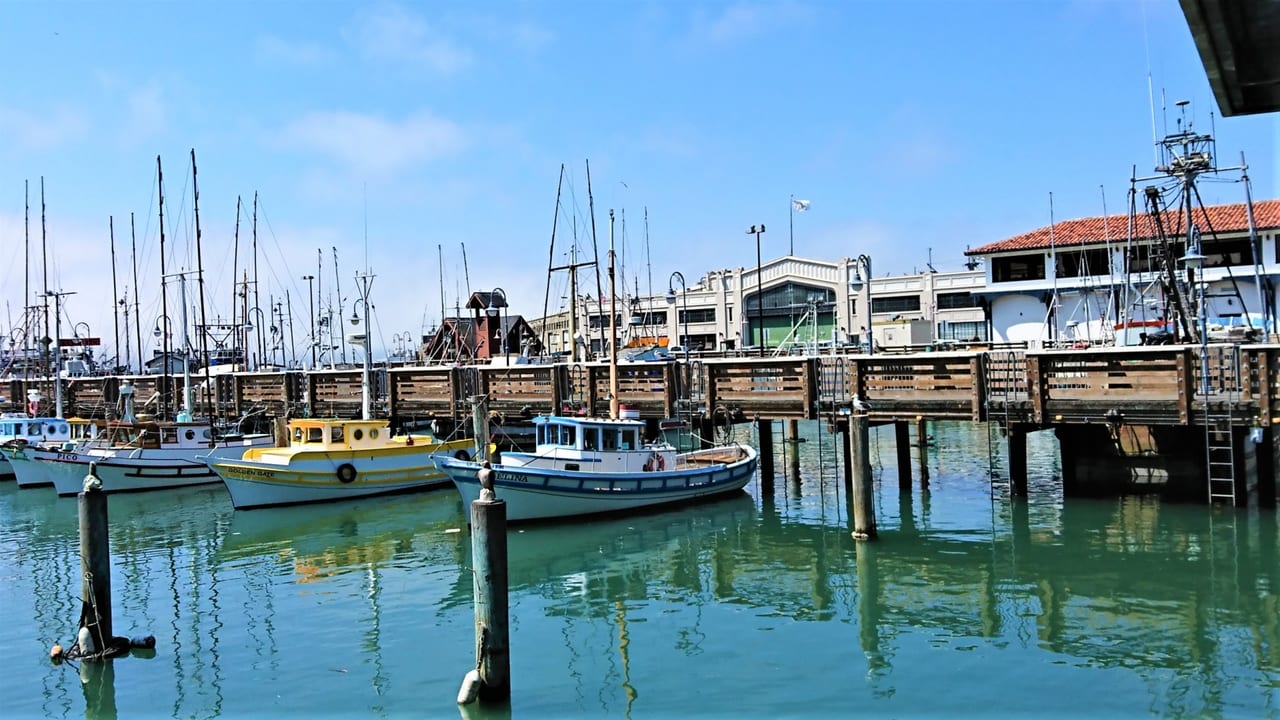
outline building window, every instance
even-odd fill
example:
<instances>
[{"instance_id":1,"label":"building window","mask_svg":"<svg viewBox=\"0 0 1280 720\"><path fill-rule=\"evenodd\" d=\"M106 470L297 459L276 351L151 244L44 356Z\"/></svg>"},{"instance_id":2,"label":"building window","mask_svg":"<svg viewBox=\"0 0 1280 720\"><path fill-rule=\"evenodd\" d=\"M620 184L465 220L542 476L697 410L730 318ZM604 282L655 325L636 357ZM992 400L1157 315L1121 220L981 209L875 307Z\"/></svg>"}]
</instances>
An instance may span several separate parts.
<instances>
[{"instance_id":1,"label":"building window","mask_svg":"<svg viewBox=\"0 0 1280 720\"><path fill-rule=\"evenodd\" d=\"M1057 277L1079 277L1102 276L1110 274L1109 253L1104 249L1095 249L1076 252L1057 252Z\"/></svg>"},{"instance_id":2,"label":"building window","mask_svg":"<svg viewBox=\"0 0 1280 720\"><path fill-rule=\"evenodd\" d=\"M916 312L920 310L920 299L918 295L909 295L905 296L872 297L872 313L907 312Z\"/></svg>"},{"instance_id":3,"label":"building window","mask_svg":"<svg viewBox=\"0 0 1280 720\"><path fill-rule=\"evenodd\" d=\"M980 307L979 299L968 292L951 292L949 293L938 293L936 300L936 306L938 310L957 309Z\"/></svg>"},{"instance_id":4,"label":"building window","mask_svg":"<svg viewBox=\"0 0 1280 720\"><path fill-rule=\"evenodd\" d=\"M589 325L590 329L600 329L609 327L609 316L605 315L592 315L589 319ZM620 327L624 324L621 314L615 316L616 325Z\"/></svg>"},{"instance_id":5,"label":"building window","mask_svg":"<svg viewBox=\"0 0 1280 720\"><path fill-rule=\"evenodd\" d=\"M1045 257L1041 255L1023 255L1012 257L995 257L991 259L991 263L993 282L1010 282L1045 279Z\"/></svg>"},{"instance_id":6,"label":"building window","mask_svg":"<svg viewBox=\"0 0 1280 720\"><path fill-rule=\"evenodd\" d=\"M938 324L938 340L951 340L963 342L984 341L988 340L986 322L953 322L945 321Z\"/></svg>"},{"instance_id":7,"label":"building window","mask_svg":"<svg viewBox=\"0 0 1280 720\"><path fill-rule=\"evenodd\" d=\"M695 308L686 311L682 310L677 312L679 323L709 323L715 321L715 308Z\"/></svg>"}]
</instances>

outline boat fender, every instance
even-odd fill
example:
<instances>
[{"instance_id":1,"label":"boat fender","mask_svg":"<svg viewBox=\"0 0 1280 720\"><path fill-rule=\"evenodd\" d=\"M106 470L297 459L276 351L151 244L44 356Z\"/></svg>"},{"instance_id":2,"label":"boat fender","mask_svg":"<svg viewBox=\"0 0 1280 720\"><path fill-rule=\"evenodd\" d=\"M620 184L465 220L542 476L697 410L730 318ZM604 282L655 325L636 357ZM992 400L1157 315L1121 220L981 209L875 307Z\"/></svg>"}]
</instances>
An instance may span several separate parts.
<instances>
[{"instance_id":1,"label":"boat fender","mask_svg":"<svg viewBox=\"0 0 1280 720\"><path fill-rule=\"evenodd\" d=\"M76 646L80 655L93 655L97 650L91 634L87 627L82 627L78 630Z\"/></svg>"},{"instance_id":2,"label":"boat fender","mask_svg":"<svg viewBox=\"0 0 1280 720\"><path fill-rule=\"evenodd\" d=\"M457 704L462 705L470 704L477 699L482 683L480 672L476 669L472 669L465 675L457 697Z\"/></svg>"},{"instance_id":3,"label":"boat fender","mask_svg":"<svg viewBox=\"0 0 1280 720\"><path fill-rule=\"evenodd\" d=\"M454 458L459 460L468 461L472 458L465 450L457 450L454 454Z\"/></svg>"},{"instance_id":4,"label":"boat fender","mask_svg":"<svg viewBox=\"0 0 1280 720\"><path fill-rule=\"evenodd\" d=\"M351 463L344 463L336 469L336 476L341 483L348 484L354 481L358 475L356 469Z\"/></svg>"}]
</instances>

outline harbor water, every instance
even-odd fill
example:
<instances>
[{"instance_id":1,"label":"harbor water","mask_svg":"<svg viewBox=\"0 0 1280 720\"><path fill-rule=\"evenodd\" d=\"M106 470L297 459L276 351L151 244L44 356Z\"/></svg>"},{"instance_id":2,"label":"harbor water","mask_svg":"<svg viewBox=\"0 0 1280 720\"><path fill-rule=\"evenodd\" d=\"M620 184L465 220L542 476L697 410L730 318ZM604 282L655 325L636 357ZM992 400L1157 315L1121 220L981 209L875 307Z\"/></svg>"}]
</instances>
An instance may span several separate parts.
<instances>
[{"instance_id":1,"label":"harbor water","mask_svg":"<svg viewBox=\"0 0 1280 720\"><path fill-rule=\"evenodd\" d=\"M930 424L928 490L899 491L893 428L872 430L878 541L854 542L836 437L813 422L802 424L801 475L788 479L784 444L776 437L778 475L767 493L759 481L729 498L640 516L510 528L511 705L460 707L454 703L464 674L476 665L470 544L465 509L453 490L346 503L236 512L222 486L109 497L115 634L156 636L155 654L99 663L51 665L49 647L72 644L81 611L76 500L0 482L0 642L6 649L0 686L0 713L18 718L265 717L779 718L878 717L1187 717L1280 718L1280 558L1275 511L1172 504L1150 497L1063 500L1052 433L1029 436L1030 498L1010 498L1003 440L994 428L962 423ZM758 442L744 425L739 440Z\"/></svg>"}]
</instances>

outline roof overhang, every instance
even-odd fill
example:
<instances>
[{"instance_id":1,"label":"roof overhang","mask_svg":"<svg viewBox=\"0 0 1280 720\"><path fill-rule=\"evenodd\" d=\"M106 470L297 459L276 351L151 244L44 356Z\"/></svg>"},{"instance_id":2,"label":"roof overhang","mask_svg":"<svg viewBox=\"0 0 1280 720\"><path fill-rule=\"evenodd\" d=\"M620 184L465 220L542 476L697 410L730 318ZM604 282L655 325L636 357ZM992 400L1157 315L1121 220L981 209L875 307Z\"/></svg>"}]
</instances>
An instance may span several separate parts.
<instances>
[{"instance_id":1,"label":"roof overhang","mask_svg":"<svg viewBox=\"0 0 1280 720\"><path fill-rule=\"evenodd\" d=\"M1179 0L1221 112L1225 116L1234 116L1280 111L1280 4L1270 0Z\"/></svg>"}]
</instances>

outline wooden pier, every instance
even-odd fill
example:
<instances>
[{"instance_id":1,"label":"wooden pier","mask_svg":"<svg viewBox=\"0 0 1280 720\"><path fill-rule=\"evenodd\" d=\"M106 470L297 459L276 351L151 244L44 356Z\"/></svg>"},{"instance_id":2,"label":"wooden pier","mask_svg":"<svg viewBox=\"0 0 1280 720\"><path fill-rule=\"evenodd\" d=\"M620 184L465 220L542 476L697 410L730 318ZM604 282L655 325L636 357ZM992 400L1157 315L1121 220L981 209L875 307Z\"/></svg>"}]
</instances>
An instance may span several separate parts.
<instances>
[{"instance_id":1,"label":"wooden pier","mask_svg":"<svg viewBox=\"0 0 1280 720\"><path fill-rule=\"evenodd\" d=\"M754 419L822 419L848 415L858 398L871 425L939 420L997 423L1005 432L1023 433L1051 428L1071 448L1086 446L1092 436L1108 438L1122 456L1131 451L1122 446L1149 443L1165 432L1165 452L1190 437L1230 431L1233 446L1271 445L1271 426L1280 421L1280 345L1165 346L1032 351L1011 349L903 354L699 358L689 362L621 363L618 399L645 418L688 418L693 422L739 422ZM609 371L606 363L393 367L379 372L376 381L382 412L396 425L437 421L455 427L469 418L469 396L485 395L496 421L518 421L539 414L608 413ZM359 417L361 396L360 369L227 374L195 378L196 415L232 419L250 415ZM64 407L68 416L99 418L113 415L121 377L87 377L64 381ZM51 406L52 380L10 379L0 386L1 410L22 411L28 388L39 388ZM139 412L155 412L162 381L157 375L132 376ZM1240 468L1275 465L1271 452L1265 458L1239 457ZM179 378L171 378L169 408L181 395ZM1214 440L1200 440L1201 453Z\"/></svg>"}]
</instances>

